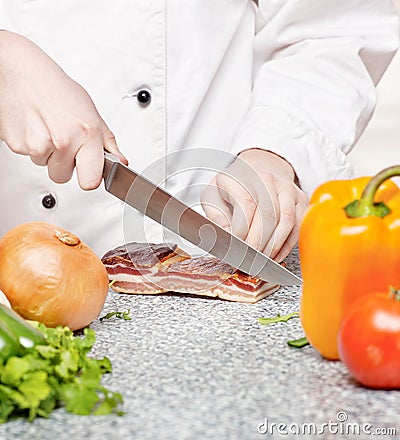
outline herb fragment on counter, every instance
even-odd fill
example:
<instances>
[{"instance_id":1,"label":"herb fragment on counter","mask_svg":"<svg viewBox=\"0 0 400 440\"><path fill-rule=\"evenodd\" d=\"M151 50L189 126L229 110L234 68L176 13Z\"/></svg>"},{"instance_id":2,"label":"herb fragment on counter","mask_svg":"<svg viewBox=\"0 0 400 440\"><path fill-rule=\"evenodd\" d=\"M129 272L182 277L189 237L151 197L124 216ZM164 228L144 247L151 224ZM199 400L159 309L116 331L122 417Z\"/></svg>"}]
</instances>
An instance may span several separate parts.
<instances>
[{"instance_id":1,"label":"herb fragment on counter","mask_svg":"<svg viewBox=\"0 0 400 440\"><path fill-rule=\"evenodd\" d=\"M19 417L24 417L31 421L38 417L48 417L53 410L59 407L63 407L69 412L81 415L102 415L114 413L120 415L124 414L117 408L123 401L121 394L110 391L101 385L102 376L112 370L111 362L107 357L97 359L86 356L92 348L95 341L95 332L91 329L85 328L83 337L74 336L73 332L67 327L48 328L44 324L33 322L32 324L44 335L45 341L40 342L28 351L9 356L5 359L0 360L0 423Z\"/></svg>"},{"instance_id":2,"label":"herb fragment on counter","mask_svg":"<svg viewBox=\"0 0 400 440\"><path fill-rule=\"evenodd\" d=\"M300 312L296 311L282 316L278 314L276 317L260 318L258 318L259 323L263 325L267 325L273 323L282 322L286 322L290 319L298 316Z\"/></svg>"},{"instance_id":3,"label":"herb fragment on counter","mask_svg":"<svg viewBox=\"0 0 400 440\"><path fill-rule=\"evenodd\" d=\"M101 321L115 317L121 319L127 320L131 320L132 318L128 315L130 315L130 309L129 309L125 311L116 311L110 312L103 316L98 319Z\"/></svg>"},{"instance_id":4,"label":"herb fragment on counter","mask_svg":"<svg viewBox=\"0 0 400 440\"><path fill-rule=\"evenodd\" d=\"M302 348L306 346L310 345L306 337L302 337L302 338L287 341L287 343L290 347L297 348Z\"/></svg>"},{"instance_id":5,"label":"herb fragment on counter","mask_svg":"<svg viewBox=\"0 0 400 440\"><path fill-rule=\"evenodd\" d=\"M282 316L278 314L276 317L260 318L258 318L259 323L265 325L266 325L279 322L286 322L291 319L299 316L299 313L300 312L296 311ZM302 348L308 345L310 345L306 337L302 337L302 338L287 341L287 344L291 347L298 348Z\"/></svg>"}]
</instances>

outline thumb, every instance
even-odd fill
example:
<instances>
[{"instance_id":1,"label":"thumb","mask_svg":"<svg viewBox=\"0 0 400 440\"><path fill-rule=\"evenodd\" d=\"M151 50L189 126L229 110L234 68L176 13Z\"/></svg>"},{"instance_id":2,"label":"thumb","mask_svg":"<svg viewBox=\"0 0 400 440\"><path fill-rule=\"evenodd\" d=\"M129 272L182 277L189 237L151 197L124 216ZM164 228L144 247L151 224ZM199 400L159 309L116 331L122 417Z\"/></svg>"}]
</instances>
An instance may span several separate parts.
<instances>
[{"instance_id":1,"label":"thumb","mask_svg":"<svg viewBox=\"0 0 400 440\"><path fill-rule=\"evenodd\" d=\"M128 161L126 157L121 153L119 149L114 135L104 122L103 139L103 146L106 151L112 154L117 157L120 161L126 165L128 165Z\"/></svg>"}]
</instances>

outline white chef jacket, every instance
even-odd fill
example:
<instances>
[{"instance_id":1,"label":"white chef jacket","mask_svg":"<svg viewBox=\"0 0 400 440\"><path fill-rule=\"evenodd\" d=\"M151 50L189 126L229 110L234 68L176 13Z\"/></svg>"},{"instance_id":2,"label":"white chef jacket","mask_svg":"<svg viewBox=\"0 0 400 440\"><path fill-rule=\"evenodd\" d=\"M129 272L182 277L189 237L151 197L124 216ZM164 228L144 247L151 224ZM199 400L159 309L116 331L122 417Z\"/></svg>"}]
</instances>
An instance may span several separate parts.
<instances>
[{"instance_id":1,"label":"white chef jacket","mask_svg":"<svg viewBox=\"0 0 400 440\"><path fill-rule=\"evenodd\" d=\"M246 148L255 147L268 149L287 159L295 169L301 186L308 194L324 180L350 177L352 172L345 156L368 122L375 105L374 83L378 82L398 46L398 18L390 0L259 0L258 4L249 0L151 0L115 0L108 2L97 0L0 0L0 28L19 33L35 42L90 94L101 115L115 135L121 151L128 157L131 166L197 206L189 190L197 197L203 183L197 185L197 178L228 164L234 155ZM157 225L105 192L104 188L86 192L80 189L75 177L67 184L56 184L49 180L46 168L36 166L28 158L12 153L4 143L0 148L0 177L2 184L0 199L0 235L19 223L30 221L45 221L67 228L89 244L99 255L125 241L145 239L157 242L163 233ZM138 101L137 92L143 90L150 92L151 101L144 104ZM53 207L44 207L41 200L50 194L56 202ZM197 148L207 148L196 155Z\"/></svg>"}]
</instances>

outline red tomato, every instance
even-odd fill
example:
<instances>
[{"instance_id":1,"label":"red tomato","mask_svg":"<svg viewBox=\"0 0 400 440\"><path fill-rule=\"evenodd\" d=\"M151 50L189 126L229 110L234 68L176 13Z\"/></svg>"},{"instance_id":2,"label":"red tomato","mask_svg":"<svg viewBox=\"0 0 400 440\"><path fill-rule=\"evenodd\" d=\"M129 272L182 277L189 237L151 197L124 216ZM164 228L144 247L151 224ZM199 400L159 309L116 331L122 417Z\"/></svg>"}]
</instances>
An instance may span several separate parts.
<instances>
[{"instance_id":1,"label":"red tomato","mask_svg":"<svg viewBox=\"0 0 400 440\"><path fill-rule=\"evenodd\" d=\"M338 345L340 358L354 377L362 384L371 388L388 389L400 388L400 300L386 294L376 294L363 299L355 305L343 319L338 336Z\"/></svg>"}]
</instances>

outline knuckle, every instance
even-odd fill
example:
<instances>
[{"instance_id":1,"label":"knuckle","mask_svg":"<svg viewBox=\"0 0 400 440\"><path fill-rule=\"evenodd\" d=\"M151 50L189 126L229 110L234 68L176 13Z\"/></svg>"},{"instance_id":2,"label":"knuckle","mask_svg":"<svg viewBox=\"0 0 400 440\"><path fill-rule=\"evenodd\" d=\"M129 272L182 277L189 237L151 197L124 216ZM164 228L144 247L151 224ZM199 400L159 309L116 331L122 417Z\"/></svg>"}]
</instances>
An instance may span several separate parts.
<instances>
[{"instance_id":1,"label":"knuckle","mask_svg":"<svg viewBox=\"0 0 400 440\"><path fill-rule=\"evenodd\" d=\"M264 183L265 184L272 186L274 186L276 183L278 179L277 178L273 173L269 172L262 172L259 176L260 178ZM257 174L256 175L257 177Z\"/></svg>"},{"instance_id":2,"label":"knuckle","mask_svg":"<svg viewBox=\"0 0 400 440\"><path fill-rule=\"evenodd\" d=\"M296 213L294 209L285 209L281 211L281 217L284 222L293 228L296 224Z\"/></svg>"},{"instance_id":3,"label":"knuckle","mask_svg":"<svg viewBox=\"0 0 400 440\"><path fill-rule=\"evenodd\" d=\"M13 136L4 136L2 139L6 144L11 151L17 154L24 154L24 155L28 154L27 152L27 148L24 142L20 141L22 140L17 137Z\"/></svg>"},{"instance_id":4,"label":"knuckle","mask_svg":"<svg viewBox=\"0 0 400 440\"><path fill-rule=\"evenodd\" d=\"M267 221L268 223L273 222L273 224L276 224L278 220L279 216L277 208L275 204L267 203L261 203L257 205L257 210L259 215L262 222Z\"/></svg>"},{"instance_id":5,"label":"knuckle","mask_svg":"<svg viewBox=\"0 0 400 440\"><path fill-rule=\"evenodd\" d=\"M67 150L70 144L70 142L69 137L62 135L55 135L52 140L52 145L53 143L55 149L60 152L63 152Z\"/></svg>"},{"instance_id":6,"label":"knuckle","mask_svg":"<svg viewBox=\"0 0 400 440\"><path fill-rule=\"evenodd\" d=\"M43 157L44 155L44 151L37 147L30 147L28 151L30 157L38 159Z\"/></svg>"},{"instance_id":7,"label":"knuckle","mask_svg":"<svg viewBox=\"0 0 400 440\"><path fill-rule=\"evenodd\" d=\"M94 137L96 134L101 132L100 127L97 121L92 120L88 120L84 122L82 122L81 127L82 134L85 139L89 139Z\"/></svg>"},{"instance_id":8,"label":"knuckle","mask_svg":"<svg viewBox=\"0 0 400 440\"><path fill-rule=\"evenodd\" d=\"M257 202L253 196L248 192L246 190L242 196L240 201L239 201L245 211L250 210L248 209L254 210L257 204Z\"/></svg>"},{"instance_id":9,"label":"knuckle","mask_svg":"<svg viewBox=\"0 0 400 440\"><path fill-rule=\"evenodd\" d=\"M21 143L18 142L8 141L7 144L10 150L15 153L17 154L26 155L27 153L27 151L26 146Z\"/></svg>"},{"instance_id":10,"label":"knuckle","mask_svg":"<svg viewBox=\"0 0 400 440\"><path fill-rule=\"evenodd\" d=\"M42 144L44 145L31 145L27 144L28 146L28 151L30 156L38 158L43 157L48 155L50 149L48 145Z\"/></svg>"}]
</instances>

